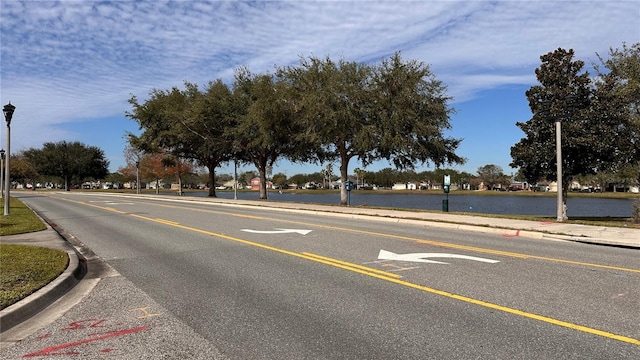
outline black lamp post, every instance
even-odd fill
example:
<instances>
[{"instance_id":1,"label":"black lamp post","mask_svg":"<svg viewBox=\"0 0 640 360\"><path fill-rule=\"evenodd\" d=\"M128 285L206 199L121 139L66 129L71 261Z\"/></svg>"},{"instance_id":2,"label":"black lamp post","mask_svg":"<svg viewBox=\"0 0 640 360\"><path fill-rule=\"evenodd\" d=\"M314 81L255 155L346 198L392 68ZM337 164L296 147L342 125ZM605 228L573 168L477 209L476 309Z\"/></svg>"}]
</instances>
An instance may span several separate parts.
<instances>
[{"instance_id":1,"label":"black lamp post","mask_svg":"<svg viewBox=\"0 0 640 360\"><path fill-rule=\"evenodd\" d=\"M9 216L10 212L9 208L10 186L10 125L14 111L15 111L15 107L10 102L3 107L3 112L6 120L7 128L6 155L5 164L6 168L5 175L5 187L4 210L4 216Z\"/></svg>"},{"instance_id":2,"label":"black lamp post","mask_svg":"<svg viewBox=\"0 0 640 360\"><path fill-rule=\"evenodd\" d=\"M4 149L0 149L0 198L4 198L4 167L5 151Z\"/></svg>"}]
</instances>

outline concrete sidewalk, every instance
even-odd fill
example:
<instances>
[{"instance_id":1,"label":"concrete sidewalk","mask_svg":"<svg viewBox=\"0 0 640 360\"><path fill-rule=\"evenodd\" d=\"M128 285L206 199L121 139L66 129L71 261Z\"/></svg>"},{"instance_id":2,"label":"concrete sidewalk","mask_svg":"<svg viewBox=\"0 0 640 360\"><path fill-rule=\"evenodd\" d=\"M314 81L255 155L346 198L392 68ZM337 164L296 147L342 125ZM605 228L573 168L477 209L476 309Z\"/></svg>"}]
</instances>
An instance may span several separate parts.
<instances>
[{"instance_id":1,"label":"concrete sidewalk","mask_svg":"<svg viewBox=\"0 0 640 360\"><path fill-rule=\"evenodd\" d=\"M219 205L232 207L249 206L267 208L278 211L314 214L320 216L336 216L384 221L395 223L408 223L426 226L448 228L497 234L507 237L525 237L530 238L563 240L640 249L640 229L579 225L567 223L544 222L443 213L380 209L374 208L336 206L312 204L209 198L196 198L168 196L162 196L163 200L182 202L215 203ZM0 331L3 332L29 318L54 302L75 285L86 272L85 261L64 237L61 229L54 229L47 225L47 229L39 232L0 237L0 244L20 244L54 248L68 252L70 260L67 270L51 283L20 302L0 311ZM140 195L139 197L159 199L157 195L152 196Z\"/></svg>"},{"instance_id":2,"label":"concrete sidewalk","mask_svg":"<svg viewBox=\"0 0 640 360\"><path fill-rule=\"evenodd\" d=\"M168 200L213 203L230 206L250 206L265 207L287 211L302 212L307 212L319 215L361 217L369 218L375 217L382 221L414 223L430 226L500 234L511 237L519 236L539 239L545 238L633 248L640 248L640 229L620 227L593 226L550 221L535 221L481 216L473 215L405 210L382 209L376 208L325 205L317 204L261 201L255 200L238 200L214 198L191 198L185 197L179 198L168 196L162 198ZM156 198L159 196L150 196L147 198Z\"/></svg>"}]
</instances>

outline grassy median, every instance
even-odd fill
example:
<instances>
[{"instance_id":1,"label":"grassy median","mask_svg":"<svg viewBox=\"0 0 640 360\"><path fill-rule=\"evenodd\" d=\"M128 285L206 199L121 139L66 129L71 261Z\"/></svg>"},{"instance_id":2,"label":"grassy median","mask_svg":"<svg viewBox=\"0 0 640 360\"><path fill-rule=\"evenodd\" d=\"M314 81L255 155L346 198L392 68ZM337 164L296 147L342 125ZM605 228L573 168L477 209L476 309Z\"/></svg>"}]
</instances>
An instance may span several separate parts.
<instances>
[{"instance_id":1,"label":"grassy median","mask_svg":"<svg viewBox=\"0 0 640 360\"><path fill-rule=\"evenodd\" d=\"M0 244L0 309L10 306L46 285L58 276L66 269L69 260L66 252L58 250L34 246L7 244ZM0 235L5 236L38 231L46 229L45 225L26 205L14 198L10 198L10 216L0 215ZM0 214L4 214L4 202L0 207Z\"/></svg>"},{"instance_id":2,"label":"grassy median","mask_svg":"<svg viewBox=\"0 0 640 360\"><path fill-rule=\"evenodd\" d=\"M0 249L0 310L15 303L36 291L49 283L57 277L66 269L69 259L67 253L63 251L47 248L23 245L7 244L1 244Z\"/></svg>"},{"instance_id":3,"label":"grassy median","mask_svg":"<svg viewBox=\"0 0 640 360\"><path fill-rule=\"evenodd\" d=\"M34 212L22 202L15 198L10 197L10 202L9 206L10 212L10 216L3 216L4 212L4 201L0 201L0 236L12 235L45 230L46 226Z\"/></svg>"}]
</instances>

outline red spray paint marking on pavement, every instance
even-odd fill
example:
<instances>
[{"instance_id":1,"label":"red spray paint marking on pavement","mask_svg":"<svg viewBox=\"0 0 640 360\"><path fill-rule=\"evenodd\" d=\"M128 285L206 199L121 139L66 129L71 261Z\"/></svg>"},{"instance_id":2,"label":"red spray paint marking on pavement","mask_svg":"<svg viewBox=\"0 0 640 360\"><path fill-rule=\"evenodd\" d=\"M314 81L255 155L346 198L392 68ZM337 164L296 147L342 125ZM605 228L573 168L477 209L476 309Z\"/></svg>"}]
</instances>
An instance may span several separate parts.
<instances>
[{"instance_id":1,"label":"red spray paint marking on pavement","mask_svg":"<svg viewBox=\"0 0 640 360\"><path fill-rule=\"evenodd\" d=\"M107 321L106 319L84 319L86 320L75 321L68 324L68 326L60 330L64 331L79 330L83 330L87 328L102 328L107 327L101 324Z\"/></svg>"},{"instance_id":2,"label":"red spray paint marking on pavement","mask_svg":"<svg viewBox=\"0 0 640 360\"><path fill-rule=\"evenodd\" d=\"M146 330L150 327L146 325L134 328L110 332L98 337L93 338L89 338L82 340L64 344L48 347L39 351L32 353L24 355L23 358L27 358L34 357L52 355L76 355L80 354L76 351L58 352L59 351L72 348L81 345L93 342L107 339L130 334L145 330Z\"/></svg>"}]
</instances>

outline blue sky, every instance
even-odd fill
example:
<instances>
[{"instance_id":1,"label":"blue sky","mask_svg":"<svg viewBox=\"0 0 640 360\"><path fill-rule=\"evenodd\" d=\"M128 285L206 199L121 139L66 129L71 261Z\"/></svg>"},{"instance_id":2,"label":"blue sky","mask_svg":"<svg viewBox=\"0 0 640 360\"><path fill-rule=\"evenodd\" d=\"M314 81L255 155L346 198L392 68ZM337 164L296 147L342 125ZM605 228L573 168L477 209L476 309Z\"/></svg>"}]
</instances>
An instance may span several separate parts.
<instances>
[{"instance_id":1,"label":"blue sky","mask_svg":"<svg viewBox=\"0 0 640 360\"><path fill-rule=\"evenodd\" d=\"M203 85L219 78L231 85L235 68L246 65L254 73L273 71L275 66L297 65L301 56L341 58L351 61L376 63L400 50L404 59L415 59L430 65L432 71L447 87L457 114L452 115L450 136L464 139L457 151L468 163L453 168L475 173L481 165L496 164L510 175L510 148L524 136L514 123L531 118L524 92L536 82L534 70L540 65L540 56L558 48L573 49L589 71L597 53L607 56L609 48L640 42L640 1L264 1L250 2L226 1L24 1L2 0L0 4L0 100L3 105L10 101L16 108L11 128L11 153L33 147L40 148L44 142L77 141L104 149L112 172L124 165L125 133L138 133L138 125L124 116L131 108L127 101L133 93L143 102L151 89L168 89L187 81ZM319 171L323 165L293 164L280 160L273 170L290 175ZM6 128L3 121L0 127L0 146L6 147ZM365 168L372 171L392 166L383 161ZM231 173L231 165L217 171ZM352 160L350 170L362 165ZM434 169L428 166L420 166L417 171Z\"/></svg>"}]
</instances>

